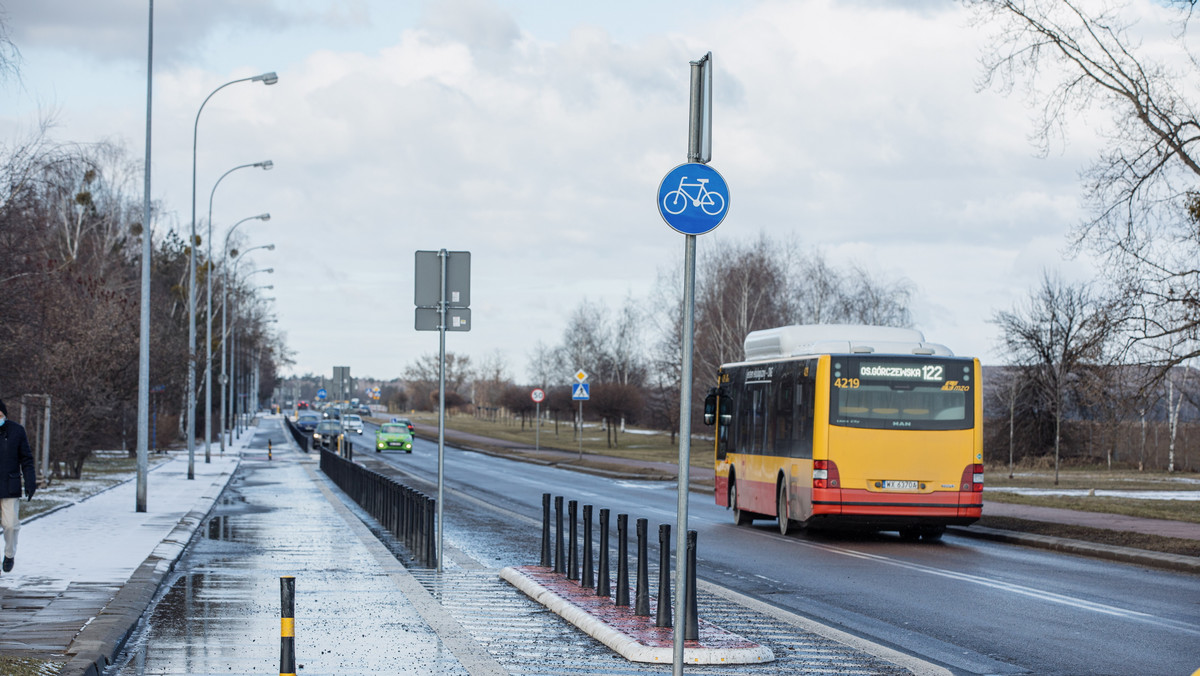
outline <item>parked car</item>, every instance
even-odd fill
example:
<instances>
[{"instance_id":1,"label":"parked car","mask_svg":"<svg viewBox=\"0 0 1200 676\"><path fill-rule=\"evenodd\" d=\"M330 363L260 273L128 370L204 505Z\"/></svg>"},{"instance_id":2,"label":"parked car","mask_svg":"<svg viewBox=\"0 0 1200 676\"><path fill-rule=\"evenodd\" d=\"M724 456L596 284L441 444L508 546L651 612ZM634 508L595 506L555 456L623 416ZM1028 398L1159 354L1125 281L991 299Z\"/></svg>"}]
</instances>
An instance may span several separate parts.
<instances>
[{"instance_id":1,"label":"parked car","mask_svg":"<svg viewBox=\"0 0 1200 676\"><path fill-rule=\"evenodd\" d=\"M300 413L295 424L296 427L306 432L313 432L321 420L320 414L309 412L304 413Z\"/></svg>"},{"instance_id":2,"label":"parked car","mask_svg":"<svg viewBox=\"0 0 1200 676\"><path fill-rule=\"evenodd\" d=\"M343 431L341 423L335 420L326 420L319 422L313 434L313 445L333 450L337 450L337 439L343 435Z\"/></svg>"},{"instance_id":3,"label":"parked car","mask_svg":"<svg viewBox=\"0 0 1200 676\"><path fill-rule=\"evenodd\" d=\"M413 437L408 427L400 423L384 423L376 433L376 451L380 452L386 449L402 450L408 453L412 452Z\"/></svg>"},{"instance_id":4,"label":"parked car","mask_svg":"<svg viewBox=\"0 0 1200 676\"><path fill-rule=\"evenodd\" d=\"M363 424L362 419L359 415L347 413L347 414L342 415L341 420L343 428L346 433L354 432L360 435L363 434Z\"/></svg>"}]
</instances>

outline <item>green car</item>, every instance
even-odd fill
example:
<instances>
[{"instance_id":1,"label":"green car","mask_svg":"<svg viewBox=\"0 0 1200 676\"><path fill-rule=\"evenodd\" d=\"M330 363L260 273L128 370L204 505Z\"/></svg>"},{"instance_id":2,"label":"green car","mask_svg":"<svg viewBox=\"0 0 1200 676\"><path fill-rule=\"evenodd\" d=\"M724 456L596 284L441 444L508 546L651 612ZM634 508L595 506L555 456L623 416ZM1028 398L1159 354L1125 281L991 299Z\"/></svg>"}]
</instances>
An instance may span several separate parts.
<instances>
[{"instance_id":1,"label":"green car","mask_svg":"<svg viewBox=\"0 0 1200 676\"><path fill-rule=\"evenodd\" d=\"M384 423L376 433L376 451L380 452L386 449L403 450L408 453L412 452L413 437L407 426L399 423Z\"/></svg>"}]
</instances>

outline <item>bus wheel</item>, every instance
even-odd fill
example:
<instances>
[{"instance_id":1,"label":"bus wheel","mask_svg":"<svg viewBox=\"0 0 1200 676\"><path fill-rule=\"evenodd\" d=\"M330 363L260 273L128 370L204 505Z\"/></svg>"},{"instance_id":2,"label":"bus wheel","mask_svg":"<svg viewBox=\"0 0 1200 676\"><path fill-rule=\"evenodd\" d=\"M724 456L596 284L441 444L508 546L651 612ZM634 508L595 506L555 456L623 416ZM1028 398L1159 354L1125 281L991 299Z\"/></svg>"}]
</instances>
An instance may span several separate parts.
<instances>
[{"instance_id":1,"label":"bus wheel","mask_svg":"<svg viewBox=\"0 0 1200 676\"><path fill-rule=\"evenodd\" d=\"M941 540L945 532L945 526L933 526L922 529L920 535L923 540L932 542Z\"/></svg>"},{"instance_id":2,"label":"bus wheel","mask_svg":"<svg viewBox=\"0 0 1200 676\"><path fill-rule=\"evenodd\" d=\"M901 540L911 542L919 540L922 533L921 530L915 527L907 527L899 529L899 536Z\"/></svg>"},{"instance_id":3,"label":"bus wheel","mask_svg":"<svg viewBox=\"0 0 1200 676\"><path fill-rule=\"evenodd\" d=\"M782 536L788 535L791 523L787 489L785 484L781 483L778 488L777 509L779 531Z\"/></svg>"},{"instance_id":4,"label":"bus wheel","mask_svg":"<svg viewBox=\"0 0 1200 676\"><path fill-rule=\"evenodd\" d=\"M735 526L743 526L751 524L753 520L749 513L742 509L739 503L736 476L730 483L730 489L729 504L732 506Z\"/></svg>"}]
</instances>

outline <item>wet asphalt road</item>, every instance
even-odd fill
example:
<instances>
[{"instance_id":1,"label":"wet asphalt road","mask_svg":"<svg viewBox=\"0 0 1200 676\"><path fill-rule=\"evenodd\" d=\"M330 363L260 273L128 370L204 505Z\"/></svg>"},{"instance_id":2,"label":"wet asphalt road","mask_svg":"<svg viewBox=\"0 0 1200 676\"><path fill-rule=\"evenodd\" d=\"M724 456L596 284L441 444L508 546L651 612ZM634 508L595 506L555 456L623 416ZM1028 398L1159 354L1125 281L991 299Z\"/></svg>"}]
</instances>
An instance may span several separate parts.
<instances>
[{"instance_id":1,"label":"wet asphalt road","mask_svg":"<svg viewBox=\"0 0 1200 676\"><path fill-rule=\"evenodd\" d=\"M808 534L780 537L773 522L759 522L752 528L735 528L727 510L714 506L711 496L693 494L689 502L690 527L700 532L699 577L894 648L943 664L957 673L1000 674L1191 674L1200 664L1200 577L950 536L940 543L906 543L889 534L850 536ZM652 526L675 522L675 484L614 480L447 449L447 536L471 555L494 565L537 562L540 543L541 493L549 492L650 520ZM380 458L429 483L436 478L436 443L419 439L412 454L374 453L369 448L373 430L368 426L359 452Z\"/></svg>"}]
</instances>

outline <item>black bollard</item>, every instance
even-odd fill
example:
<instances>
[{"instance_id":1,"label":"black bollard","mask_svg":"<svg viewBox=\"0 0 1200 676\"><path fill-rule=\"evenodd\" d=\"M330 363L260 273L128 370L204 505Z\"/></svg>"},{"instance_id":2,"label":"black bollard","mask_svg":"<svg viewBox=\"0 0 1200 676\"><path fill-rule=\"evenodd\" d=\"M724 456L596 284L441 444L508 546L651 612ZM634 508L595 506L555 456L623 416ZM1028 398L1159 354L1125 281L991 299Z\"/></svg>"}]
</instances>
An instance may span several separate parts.
<instances>
[{"instance_id":1,"label":"black bollard","mask_svg":"<svg viewBox=\"0 0 1200 676\"><path fill-rule=\"evenodd\" d=\"M629 606L629 601L627 548L627 536L628 514L619 514L617 518L618 546L618 572L615 605L622 606Z\"/></svg>"},{"instance_id":2,"label":"black bollard","mask_svg":"<svg viewBox=\"0 0 1200 676\"><path fill-rule=\"evenodd\" d=\"M583 534L582 571L581 586L585 588L594 588L593 562L592 527L593 505L583 505Z\"/></svg>"},{"instance_id":3,"label":"black bollard","mask_svg":"<svg viewBox=\"0 0 1200 676\"><path fill-rule=\"evenodd\" d=\"M294 676L296 671L295 654L294 614L295 580L294 576L284 576L280 578L281 592L281 637L280 670L281 676Z\"/></svg>"},{"instance_id":4,"label":"black bollard","mask_svg":"<svg viewBox=\"0 0 1200 676\"><path fill-rule=\"evenodd\" d=\"M610 510L603 507L600 511L600 534L598 568L598 577L596 586L597 596L609 597L610 593L609 564L609 532Z\"/></svg>"},{"instance_id":5,"label":"black bollard","mask_svg":"<svg viewBox=\"0 0 1200 676\"><path fill-rule=\"evenodd\" d=\"M577 550L576 546L577 538L577 506L578 504L576 500L569 500L568 505L569 535L568 538L568 558L567 579L572 580L579 580Z\"/></svg>"},{"instance_id":6,"label":"black bollard","mask_svg":"<svg viewBox=\"0 0 1200 676\"><path fill-rule=\"evenodd\" d=\"M649 616L648 573L648 554L647 550L648 522L646 518L639 518L636 522L637 548L637 574L635 594L635 616Z\"/></svg>"},{"instance_id":7,"label":"black bollard","mask_svg":"<svg viewBox=\"0 0 1200 676\"><path fill-rule=\"evenodd\" d=\"M685 612L684 640L698 640L698 621L696 579L697 531L689 529L686 540L687 555L686 559L687 567L685 578L685 597L686 601Z\"/></svg>"},{"instance_id":8,"label":"black bollard","mask_svg":"<svg viewBox=\"0 0 1200 676\"><path fill-rule=\"evenodd\" d=\"M659 585L657 601L656 627L672 627L671 611L672 609L670 584L671 568L670 533L672 527L668 524L660 524L659 531L660 560L659 569Z\"/></svg>"},{"instance_id":9,"label":"black bollard","mask_svg":"<svg viewBox=\"0 0 1200 676\"><path fill-rule=\"evenodd\" d=\"M560 574L565 573L564 556L563 525L563 496L557 496L554 498L555 510L556 531L555 540L555 555L554 572Z\"/></svg>"},{"instance_id":10,"label":"black bollard","mask_svg":"<svg viewBox=\"0 0 1200 676\"><path fill-rule=\"evenodd\" d=\"M543 493L542 497L543 519L542 531L541 556L540 565L546 567L550 567L550 510L551 494L547 493Z\"/></svg>"}]
</instances>

